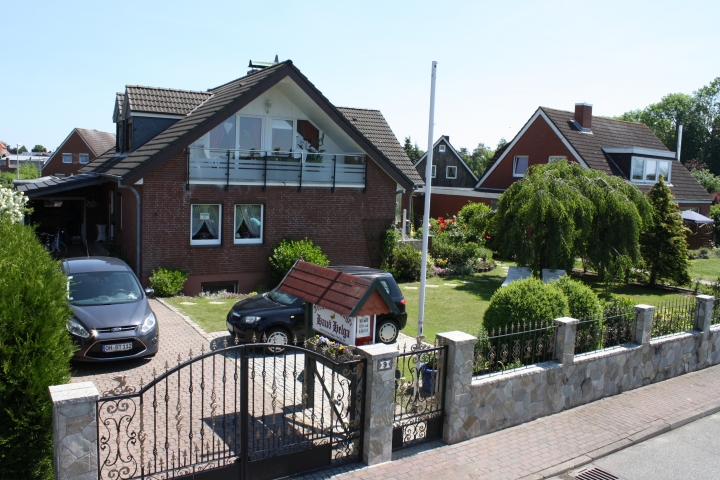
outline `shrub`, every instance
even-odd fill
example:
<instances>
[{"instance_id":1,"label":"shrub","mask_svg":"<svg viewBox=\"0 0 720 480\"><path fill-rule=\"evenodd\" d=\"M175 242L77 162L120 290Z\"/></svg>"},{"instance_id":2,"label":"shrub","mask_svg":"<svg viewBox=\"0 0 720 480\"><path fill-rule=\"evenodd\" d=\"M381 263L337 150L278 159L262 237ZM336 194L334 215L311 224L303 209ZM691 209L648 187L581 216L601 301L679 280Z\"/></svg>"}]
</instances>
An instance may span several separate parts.
<instances>
[{"instance_id":1,"label":"shrub","mask_svg":"<svg viewBox=\"0 0 720 480\"><path fill-rule=\"evenodd\" d=\"M188 273L179 269L171 269L159 268L152 271L152 275L149 279L155 295L162 297L169 297L174 296L180 293L188 276Z\"/></svg>"},{"instance_id":2,"label":"shrub","mask_svg":"<svg viewBox=\"0 0 720 480\"><path fill-rule=\"evenodd\" d=\"M460 210L457 215L458 219L462 224L467 226L470 234L474 237L475 240L481 240L488 235L488 231L492 217L492 211L488 205L479 202L477 203L469 203Z\"/></svg>"},{"instance_id":3,"label":"shrub","mask_svg":"<svg viewBox=\"0 0 720 480\"><path fill-rule=\"evenodd\" d=\"M401 238L401 234L395 228L391 227L384 232L381 241L381 249L380 254L383 259L387 258L392 254L393 250Z\"/></svg>"},{"instance_id":4,"label":"shrub","mask_svg":"<svg viewBox=\"0 0 720 480\"><path fill-rule=\"evenodd\" d=\"M530 323L548 323L559 317L567 316L569 311L567 299L559 289L553 284L546 284L535 278L529 278L523 280L519 280L497 290L490 299L490 303L484 315L483 326L488 331L497 333L500 329L525 322Z\"/></svg>"},{"instance_id":5,"label":"shrub","mask_svg":"<svg viewBox=\"0 0 720 480\"><path fill-rule=\"evenodd\" d=\"M381 268L391 273L397 282L414 282L420 279L422 256L421 252L409 245L405 244L401 244L396 246L393 250L391 255L383 261Z\"/></svg>"},{"instance_id":6,"label":"shrub","mask_svg":"<svg viewBox=\"0 0 720 480\"><path fill-rule=\"evenodd\" d=\"M315 245L312 241L306 238L301 240L296 240L285 238L275 246L269 260L272 278L275 283L279 283L297 260L302 257L303 261L327 267L330 263L320 247Z\"/></svg>"},{"instance_id":7,"label":"shrub","mask_svg":"<svg viewBox=\"0 0 720 480\"><path fill-rule=\"evenodd\" d=\"M564 275L553 284L560 289L567 299L570 316L577 319L592 319L597 318L601 315L602 311L601 305L598 296L586 285L580 281L573 279L566 275Z\"/></svg>"},{"instance_id":8,"label":"shrub","mask_svg":"<svg viewBox=\"0 0 720 480\"><path fill-rule=\"evenodd\" d=\"M75 349L65 326L72 313L66 300L67 278L38 241L32 228L0 218L0 335L0 466L0 478L13 479L53 478L52 458L53 448L52 404L48 392L48 386L67 383L70 378L70 359Z\"/></svg>"},{"instance_id":9,"label":"shrub","mask_svg":"<svg viewBox=\"0 0 720 480\"><path fill-rule=\"evenodd\" d=\"M8 219L12 222L20 222L28 211L27 203L29 199L21 192L16 192L11 189L0 186L0 220L4 219Z\"/></svg>"}]
</instances>

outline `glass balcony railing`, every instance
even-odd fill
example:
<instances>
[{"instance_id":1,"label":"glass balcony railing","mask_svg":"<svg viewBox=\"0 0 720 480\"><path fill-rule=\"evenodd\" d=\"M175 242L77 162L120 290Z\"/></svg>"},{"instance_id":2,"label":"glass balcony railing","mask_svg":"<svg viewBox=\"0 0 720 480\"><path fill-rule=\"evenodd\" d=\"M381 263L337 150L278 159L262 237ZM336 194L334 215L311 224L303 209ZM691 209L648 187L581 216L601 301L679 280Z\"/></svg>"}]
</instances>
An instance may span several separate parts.
<instances>
[{"instance_id":1,"label":"glass balcony railing","mask_svg":"<svg viewBox=\"0 0 720 480\"><path fill-rule=\"evenodd\" d=\"M366 188L366 168L367 160L365 154L340 154L312 153L305 151L293 152L242 150L226 150L189 147L188 172L189 183L206 183L232 185L291 186L355 187Z\"/></svg>"}]
</instances>

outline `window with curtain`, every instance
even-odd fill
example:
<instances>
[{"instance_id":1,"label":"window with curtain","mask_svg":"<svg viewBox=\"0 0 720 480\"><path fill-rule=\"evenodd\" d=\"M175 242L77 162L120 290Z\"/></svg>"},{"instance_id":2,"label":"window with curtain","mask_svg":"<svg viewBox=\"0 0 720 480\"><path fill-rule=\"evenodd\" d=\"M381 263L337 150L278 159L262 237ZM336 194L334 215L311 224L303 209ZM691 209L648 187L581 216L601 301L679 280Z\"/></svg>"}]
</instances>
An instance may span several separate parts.
<instances>
[{"instance_id":1,"label":"window with curtain","mask_svg":"<svg viewBox=\"0 0 720 480\"><path fill-rule=\"evenodd\" d=\"M235 204L234 241L235 244L261 244L263 241L263 205L253 204Z\"/></svg>"},{"instance_id":2,"label":"window with curtain","mask_svg":"<svg viewBox=\"0 0 720 480\"><path fill-rule=\"evenodd\" d=\"M236 117L233 115L210 131L209 136L209 146L211 149L228 150L234 150L236 147Z\"/></svg>"},{"instance_id":3,"label":"window with curtain","mask_svg":"<svg viewBox=\"0 0 720 480\"><path fill-rule=\"evenodd\" d=\"M272 143L271 148L273 151L288 152L292 150L293 146L293 120L276 119L272 119Z\"/></svg>"},{"instance_id":4,"label":"window with curtain","mask_svg":"<svg viewBox=\"0 0 720 480\"><path fill-rule=\"evenodd\" d=\"M262 119L255 117L240 117L239 122L239 148L242 150L253 150L260 151L261 149L262 127Z\"/></svg>"},{"instance_id":5,"label":"window with curtain","mask_svg":"<svg viewBox=\"0 0 720 480\"><path fill-rule=\"evenodd\" d=\"M191 245L221 245L221 205L217 204L196 204L191 206Z\"/></svg>"}]
</instances>

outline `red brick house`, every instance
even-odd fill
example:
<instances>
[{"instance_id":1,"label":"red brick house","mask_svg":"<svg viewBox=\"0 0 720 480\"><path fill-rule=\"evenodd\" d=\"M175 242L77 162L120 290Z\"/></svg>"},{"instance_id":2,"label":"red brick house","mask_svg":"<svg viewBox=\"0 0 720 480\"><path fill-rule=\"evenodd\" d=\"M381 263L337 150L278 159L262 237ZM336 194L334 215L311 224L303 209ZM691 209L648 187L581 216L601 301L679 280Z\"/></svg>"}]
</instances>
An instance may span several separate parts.
<instances>
[{"instance_id":1,"label":"red brick house","mask_svg":"<svg viewBox=\"0 0 720 480\"><path fill-rule=\"evenodd\" d=\"M456 214L462 207L471 202L477 202L487 194L474 190L478 182L477 177L450 143L449 136L443 135L434 143L433 148L432 186L431 194L430 217L450 217ZM425 187L421 187L413 193L413 217L416 222L424 216ZM427 153L414 165L421 178L425 181Z\"/></svg>"},{"instance_id":2,"label":"red brick house","mask_svg":"<svg viewBox=\"0 0 720 480\"><path fill-rule=\"evenodd\" d=\"M620 176L636 184L642 192L647 192L662 174L666 179L681 210L694 209L707 217L712 200L711 196L665 146L645 124L615 120L592 115L592 105L583 103L575 105L575 112L564 111L540 107L510 143L496 153L493 162L476 186L476 190L491 197L484 201L489 204L514 182L524 177L527 168L532 165L543 164L562 158L579 163L585 167L600 170L610 175Z\"/></svg>"},{"instance_id":3,"label":"red brick house","mask_svg":"<svg viewBox=\"0 0 720 480\"><path fill-rule=\"evenodd\" d=\"M393 223L402 190L410 191L423 183L380 111L335 107L289 60L252 71L248 75L204 92L130 86L116 97L117 147L81 168L81 174L49 183L20 186L35 202L57 196L74 196L97 208L87 209L85 225L89 241L95 240L92 224L108 221L107 234L123 247L125 258L147 285L151 272L158 267L178 267L190 272L184 291L190 294L221 287L246 293L261 286L270 287L268 258L274 245L286 237L312 239L328 256L331 264L379 265L380 234Z\"/></svg>"},{"instance_id":4,"label":"red brick house","mask_svg":"<svg viewBox=\"0 0 720 480\"><path fill-rule=\"evenodd\" d=\"M79 169L110 149L115 147L116 141L115 134L82 128L74 128L61 144L50 157L42 169L42 176L51 175L60 178L74 175L78 173Z\"/></svg>"}]
</instances>

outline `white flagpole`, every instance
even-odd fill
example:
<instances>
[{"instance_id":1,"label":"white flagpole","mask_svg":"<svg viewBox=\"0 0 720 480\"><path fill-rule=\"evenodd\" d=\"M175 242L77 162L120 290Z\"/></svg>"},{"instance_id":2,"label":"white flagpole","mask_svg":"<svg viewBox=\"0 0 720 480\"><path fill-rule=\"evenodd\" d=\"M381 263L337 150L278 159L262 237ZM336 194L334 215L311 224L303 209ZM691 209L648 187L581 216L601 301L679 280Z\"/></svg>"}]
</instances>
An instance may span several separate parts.
<instances>
[{"instance_id":1,"label":"white flagpole","mask_svg":"<svg viewBox=\"0 0 720 480\"><path fill-rule=\"evenodd\" d=\"M421 273L419 299L418 324L418 348L424 337L423 331L427 265L428 240L430 212L430 205L432 174L433 148L434 109L435 103L435 92L437 61L432 61L431 82L430 109L428 140L428 146L426 160L425 187L424 212L423 221Z\"/></svg>"}]
</instances>

